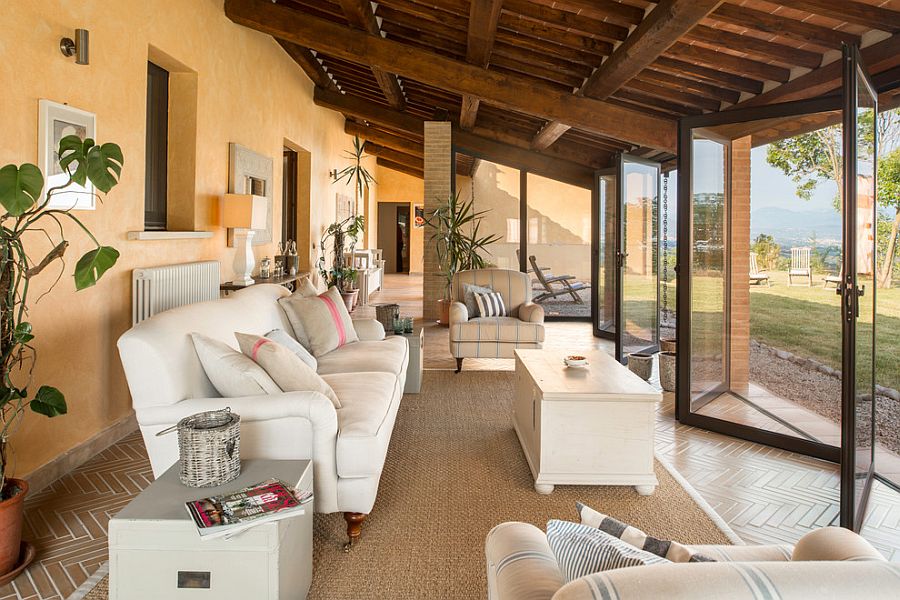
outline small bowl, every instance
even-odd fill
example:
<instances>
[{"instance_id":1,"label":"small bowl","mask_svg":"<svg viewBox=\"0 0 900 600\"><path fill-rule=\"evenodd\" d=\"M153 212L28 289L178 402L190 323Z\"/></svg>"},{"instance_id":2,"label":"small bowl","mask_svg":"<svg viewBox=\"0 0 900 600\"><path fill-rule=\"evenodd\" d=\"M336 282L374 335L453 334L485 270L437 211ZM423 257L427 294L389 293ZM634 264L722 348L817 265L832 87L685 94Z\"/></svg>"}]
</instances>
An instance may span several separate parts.
<instances>
[{"instance_id":1,"label":"small bowl","mask_svg":"<svg viewBox=\"0 0 900 600\"><path fill-rule=\"evenodd\" d=\"M586 357L582 355L569 355L564 358L565 364L569 367L584 367L588 365L588 361Z\"/></svg>"}]
</instances>

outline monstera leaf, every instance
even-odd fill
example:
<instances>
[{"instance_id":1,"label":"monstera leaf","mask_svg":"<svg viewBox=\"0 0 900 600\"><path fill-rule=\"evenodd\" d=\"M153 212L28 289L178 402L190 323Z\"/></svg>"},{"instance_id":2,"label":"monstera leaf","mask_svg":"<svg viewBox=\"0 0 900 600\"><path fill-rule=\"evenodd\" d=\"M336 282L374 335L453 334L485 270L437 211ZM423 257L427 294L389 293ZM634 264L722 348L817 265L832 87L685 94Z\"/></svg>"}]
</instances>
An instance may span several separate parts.
<instances>
[{"instance_id":1,"label":"monstera leaf","mask_svg":"<svg viewBox=\"0 0 900 600\"><path fill-rule=\"evenodd\" d=\"M65 136L60 142L59 149L59 163L61 168L69 172L74 182L83 187L88 179L95 187L105 193L109 192L117 183L124 160L120 147L113 143L106 143L102 145L96 145L93 139L87 138L82 141L77 135Z\"/></svg>"},{"instance_id":2,"label":"monstera leaf","mask_svg":"<svg viewBox=\"0 0 900 600\"><path fill-rule=\"evenodd\" d=\"M33 206L39 199L44 183L43 175L37 166L26 163L19 167L11 164L0 168L0 202L10 216L19 216Z\"/></svg>"},{"instance_id":3,"label":"monstera leaf","mask_svg":"<svg viewBox=\"0 0 900 600\"><path fill-rule=\"evenodd\" d=\"M77 290L81 290L95 285L105 272L114 266L120 254L115 248L108 246L99 246L99 247L86 253L76 264L74 277Z\"/></svg>"},{"instance_id":4,"label":"monstera leaf","mask_svg":"<svg viewBox=\"0 0 900 600\"><path fill-rule=\"evenodd\" d=\"M30 407L32 411L50 417L67 414L67 405L63 394L56 388L44 385L40 387L35 397L30 403Z\"/></svg>"}]
</instances>

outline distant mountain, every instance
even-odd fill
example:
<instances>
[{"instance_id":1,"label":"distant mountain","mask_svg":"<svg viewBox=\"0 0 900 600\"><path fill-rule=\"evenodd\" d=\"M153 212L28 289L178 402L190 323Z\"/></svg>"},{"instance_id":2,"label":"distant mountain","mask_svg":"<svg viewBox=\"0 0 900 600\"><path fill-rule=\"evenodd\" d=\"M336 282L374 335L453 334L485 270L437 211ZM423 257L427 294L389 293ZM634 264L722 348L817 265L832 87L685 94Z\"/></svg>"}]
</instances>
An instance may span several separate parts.
<instances>
[{"instance_id":1,"label":"distant mountain","mask_svg":"<svg viewBox=\"0 0 900 600\"><path fill-rule=\"evenodd\" d=\"M819 244L840 244L842 233L841 215L836 211L797 211L776 207L765 207L751 211L751 240L761 233L772 235L780 245L806 243L814 232Z\"/></svg>"}]
</instances>

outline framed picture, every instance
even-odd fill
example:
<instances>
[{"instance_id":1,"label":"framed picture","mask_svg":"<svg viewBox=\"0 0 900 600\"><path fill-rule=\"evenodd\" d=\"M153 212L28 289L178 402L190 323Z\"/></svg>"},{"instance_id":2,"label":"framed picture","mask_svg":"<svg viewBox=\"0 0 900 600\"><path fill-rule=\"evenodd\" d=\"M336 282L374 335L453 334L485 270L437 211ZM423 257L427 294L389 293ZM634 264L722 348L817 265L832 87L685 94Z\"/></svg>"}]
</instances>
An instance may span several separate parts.
<instances>
[{"instance_id":1,"label":"framed picture","mask_svg":"<svg viewBox=\"0 0 900 600\"><path fill-rule=\"evenodd\" d=\"M265 197L267 205L266 228L257 230L252 240L252 245L256 246L271 243L273 239L273 159L236 143L229 143L229 174L228 189L229 193L248 194ZM227 241L229 247L233 247L233 230L229 230Z\"/></svg>"},{"instance_id":2,"label":"framed picture","mask_svg":"<svg viewBox=\"0 0 900 600\"><path fill-rule=\"evenodd\" d=\"M89 138L96 140L96 118L95 114L45 99L39 99L39 120L38 165L45 177L45 183L41 201L45 198L46 191L54 187L64 185L68 180L68 174L60 168L58 152L60 140L69 135L76 135L82 140ZM47 207L58 209L94 210L96 206L96 199L93 186L88 180L84 186L73 183L63 192L54 193Z\"/></svg>"},{"instance_id":3,"label":"framed picture","mask_svg":"<svg viewBox=\"0 0 900 600\"><path fill-rule=\"evenodd\" d=\"M414 228L422 228L425 226L425 222L424 205L414 205Z\"/></svg>"},{"instance_id":4,"label":"framed picture","mask_svg":"<svg viewBox=\"0 0 900 600\"><path fill-rule=\"evenodd\" d=\"M356 214L355 197L346 194L336 193L335 205L336 207L336 222L341 222Z\"/></svg>"}]
</instances>

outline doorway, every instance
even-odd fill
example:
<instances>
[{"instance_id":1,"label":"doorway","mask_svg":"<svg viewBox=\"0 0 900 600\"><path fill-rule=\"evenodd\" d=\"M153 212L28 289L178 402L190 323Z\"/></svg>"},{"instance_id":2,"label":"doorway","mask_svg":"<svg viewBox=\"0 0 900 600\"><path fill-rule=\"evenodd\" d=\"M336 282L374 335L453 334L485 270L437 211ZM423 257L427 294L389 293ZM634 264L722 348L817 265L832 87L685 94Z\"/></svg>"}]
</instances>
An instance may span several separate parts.
<instances>
[{"instance_id":1,"label":"doorway","mask_svg":"<svg viewBox=\"0 0 900 600\"><path fill-rule=\"evenodd\" d=\"M297 241L298 205L298 153L291 148L283 147L283 182L282 205L282 241Z\"/></svg>"},{"instance_id":2,"label":"doorway","mask_svg":"<svg viewBox=\"0 0 900 600\"><path fill-rule=\"evenodd\" d=\"M386 273L410 273L410 203L383 202L378 204L377 246L383 250L383 257Z\"/></svg>"}]
</instances>

